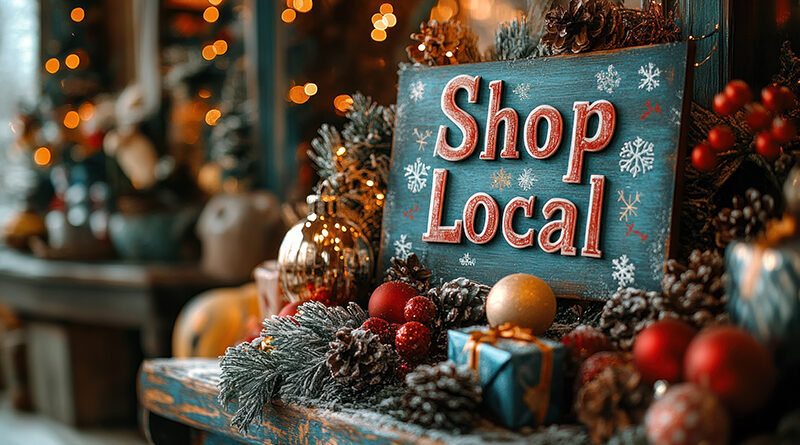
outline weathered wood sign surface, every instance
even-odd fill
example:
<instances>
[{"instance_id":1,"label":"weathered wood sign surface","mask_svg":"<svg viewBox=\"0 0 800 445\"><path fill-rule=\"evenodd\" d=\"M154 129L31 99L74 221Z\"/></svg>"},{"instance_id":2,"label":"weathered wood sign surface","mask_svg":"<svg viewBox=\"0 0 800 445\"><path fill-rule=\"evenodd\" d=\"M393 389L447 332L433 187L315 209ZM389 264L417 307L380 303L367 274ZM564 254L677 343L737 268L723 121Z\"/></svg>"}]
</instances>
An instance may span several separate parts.
<instances>
[{"instance_id":1,"label":"weathered wood sign surface","mask_svg":"<svg viewBox=\"0 0 800 445\"><path fill-rule=\"evenodd\" d=\"M509 273L527 272L546 280L558 295L606 300L619 285L659 290L677 214L676 190L683 157L682 116L688 115L693 49L691 41L571 56L429 68L410 68L401 72L391 171L385 209L381 259L384 269L393 255L403 257L414 251L441 280L464 276L491 284Z\"/></svg>"}]
</instances>

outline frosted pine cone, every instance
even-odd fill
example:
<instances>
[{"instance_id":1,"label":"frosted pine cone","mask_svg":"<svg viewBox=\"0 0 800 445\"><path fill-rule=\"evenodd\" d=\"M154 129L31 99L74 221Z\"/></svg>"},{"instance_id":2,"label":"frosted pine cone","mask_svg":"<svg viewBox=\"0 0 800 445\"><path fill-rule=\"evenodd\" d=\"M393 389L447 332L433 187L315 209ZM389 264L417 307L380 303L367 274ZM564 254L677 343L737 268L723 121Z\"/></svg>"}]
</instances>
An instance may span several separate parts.
<instances>
[{"instance_id":1,"label":"frosted pine cone","mask_svg":"<svg viewBox=\"0 0 800 445\"><path fill-rule=\"evenodd\" d=\"M613 48L624 38L624 33L621 16L617 7L608 0L571 0L567 9L557 6L548 12L545 17L545 31L540 41L554 54L579 53L593 50Z\"/></svg>"},{"instance_id":2,"label":"frosted pine cone","mask_svg":"<svg viewBox=\"0 0 800 445\"><path fill-rule=\"evenodd\" d=\"M449 20L441 23L435 20L421 23L420 32L411 34L412 43L407 47L408 56L413 62L434 66L460 64L480 61L479 51L477 47L477 37L467 26L457 21Z\"/></svg>"},{"instance_id":3,"label":"frosted pine cone","mask_svg":"<svg viewBox=\"0 0 800 445\"><path fill-rule=\"evenodd\" d=\"M426 292L429 288L429 282L432 272L423 266L415 253L411 253L405 260L395 257L391 259L392 266L387 269L384 281L402 281L416 288L421 293Z\"/></svg>"},{"instance_id":4,"label":"frosted pine cone","mask_svg":"<svg viewBox=\"0 0 800 445\"><path fill-rule=\"evenodd\" d=\"M714 221L716 232L715 241L718 247L724 248L733 240L749 241L760 235L765 230L767 221L777 216L777 211L774 198L769 195L762 195L757 189L751 188L746 190L744 197L734 196L732 203L733 208L726 208L721 210Z\"/></svg>"},{"instance_id":5,"label":"frosted pine cone","mask_svg":"<svg viewBox=\"0 0 800 445\"><path fill-rule=\"evenodd\" d=\"M329 344L330 349L326 354L326 362L332 377L344 384L359 389L369 385L375 385L382 382L384 376L390 368L389 364L392 359L391 351L380 342L379 336L365 330L344 328L336 332L334 340Z\"/></svg>"},{"instance_id":6,"label":"frosted pine cone","mask_svg":"<svg viewBox=\"0 0 800 445\"><path fill-rule=\"evenodd\" d=\"M599 326L621 350L631 350L634 338L640 331L656 321L668 318L680 318L679 314L674 309L668 299L656 292L632 288L622 288L617 291L611 299L607 301L602 311Z\"/></svg>"},{"instance_id":7,"label":"frosted pine cone","mask_svg":"<svg viewBox=\"0 0 800 445\"><path fill-rule=\"evenodd\" d=\"M727 278L724 268L724 260L720 254L715 251L705 251L695 250L690 254L688 267L681 264L676 260L668 260L665 265L665 273L662 284L664 294L670 301L672 306L680 313L683 320L699 328L709 325L727 322L726 306L728 299L725 288Z\"/></svg>"}]
</instances>

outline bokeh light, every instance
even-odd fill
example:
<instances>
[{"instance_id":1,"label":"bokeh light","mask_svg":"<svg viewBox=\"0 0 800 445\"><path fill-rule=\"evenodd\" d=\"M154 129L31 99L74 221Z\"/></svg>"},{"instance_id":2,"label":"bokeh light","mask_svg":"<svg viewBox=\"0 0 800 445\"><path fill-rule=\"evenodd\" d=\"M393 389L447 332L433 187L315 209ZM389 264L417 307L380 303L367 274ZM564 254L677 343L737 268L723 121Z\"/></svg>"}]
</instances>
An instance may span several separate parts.
<instances>
[{"instance_id":1,"label":"bokeh light","mask_svg":"<svg viewBox=\"0 0 800 445\"><path fill-rule=\"evenodd\" d=\"M218 120L221 116L221 111L215 108L208 111L205 116L205 121L208 125L212 126L216 125Z\"/></svg>"},{"instance_id":2,"label":"bokeh light","mask_svg":"<svg viewBox=\"0 0 800 445\"><path fill-rule=\"evenodd\" d=\"M36 149L33 156L33 159L36 164L40 166L45 166L49 164L52 158L50 150L46 147L43 146Z\"/></svg>"},{"instance_id":3,"label":"bokeh light","mask_svg":"<svg viewBox=\"0 0 800 445\"><path fill-rule=\"evenodd\" d=\"M218 40L213 43L213 47L217 55L222 55L226 53L228 49L228 45L226 41L222 40Z\"/></svg>"},{"instance_id":4,"label":"bokeh light","mask_svg":"<svg viewBox=\"0 0 800 445\"><path fill-rule=\"evenodd\" d=\"M314 83L306 83L304 87L304 91L308 96L312 96L315 95L318 91L318 86Z\"/></svg>"},{"instance_id":5,"label":"bokeh light","mask_svg":"<svg viewBox=\"0 0 800 445\"><path fill-rule=\"evenodd\" d=\"M46 71L51 74L55 73L59 70L60 66L60 62L55 58L51 58L46 61L45 66Z\"/></svg>"},{"instance_id":6,"label":"bokeh light","mask_svg":"<svg viewBox=\"0 0 800 445\"><path fill-rule=\"evenodd\" d=\"M93 104L89 102L85 102L79 107L78 112L80 119L85 121L89 120L94 116L95 108Z\"/></svg>"},{"instance_id":7,"label":"bokeh light","mask_svg":"<svg viewBox=\"0 0 800 445\"><path fill-rule=\"evenodd\" d=\"M69 69L73 69L77 68L80 64L80 58L77 54L73 53L68 55L67 55L65 59L65 64Z\"/></svg>"},{"instance_id":8,"label":"bokeh light","mask_svg":"<svg viewBox=\"0 0 800 445\"><path fill-rule=\"evenodd\" d=\"M372 30L371 34L371 38L376 41L380 42L385 40L387 35L385 31L377 28Z\"/></svg>"},{"instance_id":9,"label":"bokeh light","mask_svg":"<svg viewBox=\"0 0 800 445\"><path fill-rule=\"evenodd\" d=\"M388 14L393 13L393 8L391 4L387 3L383 3L380 7L380 13L383 14Z\"/></svg>"},{"instance_id":10,"label":"bokeh light","mask_svg":"<svg viewBox=\"0 0 800 445\"><path fill-rule=\"evenodd\" d=\"M296 17L296 12L292 9L286 9L282 12L281 17L282 21L286 23L290 23L294 21Z\"/></svg>"},{"instance_id":11,"label":"bokeh light","mask_svg":"<svg viewBox=\"0 0 800 445\"><path fill-rule=\"evenodd\" d=\"M77 23L82 21L85 17L85 13L84 9L80 7L77 7L71 10L70 16L73 21Z\"/></svg>"},{"instance_id":12,"label":"bokeh light","mask_svg":"<svg viewBox=\"0 0 800 445\"><path fill-rule=\"evenodd\" d=\"M77 111L71 110L65 114L64 120L63 122L65 127L69 129L74 129L79 125L80 121L80 117Z\"/></svg>"},{"instance_id":13,"label":"bokeh light","mask_svg":"<svg viewBox=\"0 0 800 445\"><path fill-rule=\"evenodd\" d=\"M216 22L219 18L219 11L216 7L212 6L210 6L204 10L203 17L205 21L211 23Z\"/></svg>"},{"instance_id":14,"label":"bokeh light","mask_svg":"<svg viewBox=\"0 0 800 445\"><path fill-rule=\"evenodd\" d=\"M206 45L202 50L202 55L205 60L209 60L209 61L215 58L216 57L216 53L215 49L213 45Z\"/></svg>"}]
</instances>

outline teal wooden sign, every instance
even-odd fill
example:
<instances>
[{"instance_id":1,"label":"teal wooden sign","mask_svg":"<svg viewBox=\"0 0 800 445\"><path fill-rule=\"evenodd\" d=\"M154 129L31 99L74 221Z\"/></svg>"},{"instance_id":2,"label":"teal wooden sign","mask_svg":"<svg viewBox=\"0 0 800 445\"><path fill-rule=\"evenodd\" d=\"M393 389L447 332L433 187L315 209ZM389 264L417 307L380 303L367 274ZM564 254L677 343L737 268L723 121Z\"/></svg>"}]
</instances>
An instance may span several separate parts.
<instances>
[{"instance_id":1,"label":"teal wooden sign","mask_svg":"<svg viewBox=\"0 0 800 445\"><path fill-rule=\"evenodd\" d=\"M391 257L416 253L440 280L464 276L490 285L509 273L525 272L542 278L561 296L606 300L621 285L660 290L664 259L671 255L671 234L676 233L679 200L676 196L684 159L686 125L681 125L689 112L693 59L691 41L569 56L427 68L409 67L400 73L397 114L390 177L384 213L381 265L387 268Z\"/></svg>"}]
</instances>

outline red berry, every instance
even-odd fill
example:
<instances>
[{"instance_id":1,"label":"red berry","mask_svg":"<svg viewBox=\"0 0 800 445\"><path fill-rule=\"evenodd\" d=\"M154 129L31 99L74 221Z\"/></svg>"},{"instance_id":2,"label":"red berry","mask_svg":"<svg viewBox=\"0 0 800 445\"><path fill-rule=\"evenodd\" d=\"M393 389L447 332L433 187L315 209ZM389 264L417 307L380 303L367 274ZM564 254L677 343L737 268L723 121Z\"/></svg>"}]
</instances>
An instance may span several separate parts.
<instances>
[{"instance_id":1,"label":"red berry","mask_svg":"<svg viewBox=\"0 0 800 445\"><path fill-rule=\"evenodd\" d=\"M792 140L797 134L797 129L795 124L792 120L788 118L776 117L772 123L771 134L777 143L786 143Z\"/></svg>"},{"instance_id":2,"label":"red berry","mask_svg":"<svg viewBox=\"0 0 800 445\"><path fill-rule=\"evenodd\" d=\"M740 108L752 100L752 94L749 85L742 80L737 79L729 82L724 89L723 93L729 102L733 104L737 109Z\"/></svg>"},{"instance_id":3,"label":"red berry","mask_svg":"<svg viewBox=\"0 0 800 445\"><path fill-rule=\"evenodd\" d=\"M775 368L772 357L767 349L747 332L737 327L728 326L705 329L691 342L685 354L684 369L684 376L686 380L707 388L713 392L737 415L752 413L765 403L770 394L775 378Z\"/></svg>"},{"instance_id":4,"label":"red berry","mask_svg":"<svg viewBox=\"0 0 800 445\"><path fill-rule=\"evenodd\" d=\"M716 154L708 144L702 143L694 147L691 156L691 160L694 167L702 171L707 171L713 168L716 163Z\"/></svg>"},{"instance_id":5,"label":"red berry","mask_svg":"<svg viewBox=\"0 0 800 445\"><path fill-rule=\"evenodd\" d=\"M652 383L658 380L666 380L672 383L680 381L682 375L684 354L696 331L693 327L681 321L675 320L664 320L655 323L646 328L637 335L633 347L633 355L634 361L642 376L647 382Z\"/></svg>"},{"instance_id":6,"label":"red berry","mask_svg":"<svg viewBox=\"0 0 800 445\"><path fill-rule=\"evenodd\" d=\"M402 323L406 321L403 313L406 302L418 294L417 289L406 283L399 281L390 281L378 286L372 294L369 300L368 309L370 316L381 318L391 323Z\"/></svg>"},{"instance_id":7,"label":"red berry","mask_svg":"<svg viewBox=\"0 0 800 445\"><path fill-rule=\"evenodd\" d=\"M404 324L398 328L395 339L395 346L398 353L401 357L409 361L421 361L426 357L430 348L431 340L431 330L419 322L412 321Z\"/></svg>"},{"instance_id":8,"label":"red berry","mask_svg":"<svg viewBox=\"0 0 800 445\"><path fill-rule=\"evenodd\" d=\"M297 301L299 302L294 302L286 304L280 311L277 316L280 317L293 316L297 314L298 308L303 302Z\"/></svg>"},{"instance_id":9,"label":"red berry","mask_svg":"<svg viewBox=\"0 0 800 445\"><path fill-rule=\"evenodd\" d=\"M379 336L381 343L386 344L392 344L394 337L387 337L388 331L389 323L382 319L373 317L366 320L360 327L360 329L368 331L374 334Z\"/></svg>"},{"instance_id":10,"label":"red berry","mask_svg":"<svg viewBox=\"0 0 800 445\"><path fill-rule=\"evenodd\" d=\"M755 143L757 152L761 155L768 159L775 159L780 153L780 147L769 131L765 131L757 134Z\"/></svg>"},{"instance_id":11,"label":"red berry","mask_svg":"<svg viewBox=\"0 0 800 445\"><path fill-rule=\"evenodd\" d=\"M766 128L770 125L772 118L770 111L760 104L755 103L748 105L745 115L745 121L751 132L756 132Z\"/></svg>"},{"instance_id":12,"label":"red berry","mask_svg":"<svg viewBox=\"0 0 800 445\"><path fill-rule=\"evenodd\" d=\"M589 382L607 367L613 365L621 365L625 363L624 357L620 354L616 352L606 351L602 351L594 354L587 358L582 364L579 370L577 383L582 386Z\"/></svg>"},{"instance_id":13,"label":"red berry","mask_svg":"<svg viewBox=\"0 0 800 445\"><path fill-rule=\"evenodd\" d=\"M421 295L410 299L406 302L403 313L406 321L416 321L425 324L433 320L436 314L436 307L430 299Z\"/></svg>"},{"instance_id":14,"label":"red berry","mask_svg":"<svg viewBox=\"0 0 800 445\"><path fill-rule=\"evenodd\" d=\"M764 88L761 93L763 105L770 110L777 113L783 112L794 105L795 99L794 95L790 89L786 87L779 87L775 85L771 85Z\"/></svg>"},{"instance_id":15,"label":"red berry","mask_svg":"<svg viewBox=\"0 0 800 445\"><path fill-rule=\"evenodd\" d=\"M570 358L574 363L581 363L590 356L598 352L614 350L613 346L607 336L600 330L587 325L580 325L567 334L562 338L562 342L567 348L569 352Z\"/></svg>"},{"instance_id":16,"label":"red berry","mask_svg":"<svg viewBox=\"0 0 800 445\"><path fill-rule=\"evenodd\" d=\"M723 93L719 93L714 96L713 103L713 108L716 113L722 116L726 116L731 114L735 112L737 108L735 104L730 101Z\"/></svg>"},{"instance_id":17,"label":"red berry","mask_svg":"<svg viewBox=\"0 0 800 445\"><path fill-rule=\"evenodd\" d=\"M781 101L783 106L783 110L787 110L795 106L796 102L795 96L791 89L785 86L781 86L779 89L779 93L781 97Z\"/></svg>"},{"instance_id":18,"label":"red berry","mask_svg":"<svg viewBox=\"0 0 800 445\"><path fill-rule=\"evenodd\" d=\"M716 151L723 151L732 148L735 142L735 136L732 130L728 126L720 125L712 128L708 134L708 141L710 146Z\"/></svg>"}]
</instances>

